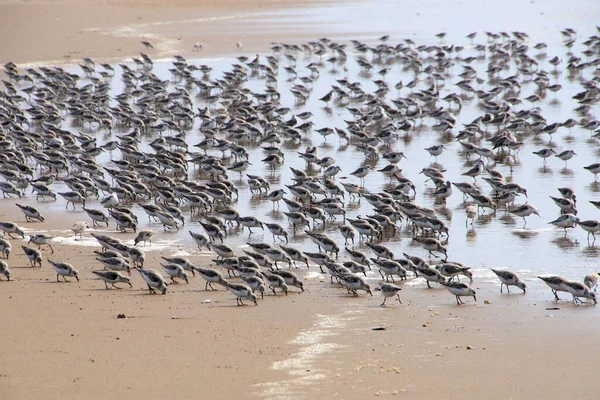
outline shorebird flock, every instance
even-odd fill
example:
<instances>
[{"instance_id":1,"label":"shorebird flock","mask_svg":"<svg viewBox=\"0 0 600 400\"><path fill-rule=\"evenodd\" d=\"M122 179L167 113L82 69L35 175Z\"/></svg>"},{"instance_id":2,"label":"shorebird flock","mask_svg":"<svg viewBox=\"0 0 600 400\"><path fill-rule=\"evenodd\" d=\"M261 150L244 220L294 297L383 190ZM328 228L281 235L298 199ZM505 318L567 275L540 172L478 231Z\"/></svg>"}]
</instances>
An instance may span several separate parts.
<instances>
[{"instance_id":1,"label":"shorebird flock","mask_svg":"<svg viewBox=\"0 0 600 400\"><path fill-rule=\"evenodd\" d=\"M387 35L372 45L355 40L348 44L324 38L299 45L274 43L271 54L237 58L217 79L212 66L195 64L177 55L168 70L169 78L159 78L152 58L143 52L130 63L111 65L85 58L77 68L43 67L22 69L13 63L4 64L4 87L0 95L0 157L4 215L11 214L13 205L23 213L28 229L9 221L0 222L1 273L10 280L9 262L14 240L28 241L20 247L32 267L53 266L57 281L82 278L76 267L52 248L53 236L35 230L65 212L86 215L72 226L74 236L93 235L101 248L94 251L98 268L84 278L98 277L108 289L124 284L132 287L131 269L137 269L150 293L167 293L170 285L189 281L196 274L205 281L205 291L219 285L231 291L240 306L246 301L256 304L268 293L304 292L303 269L316 268L331 277L326 284L344 289L352 297L378 289L385 300L399 296L405 282L416 279L446 288L460 305L463 297L477 298L471 266L451 260L449 219L440 210L450 196L462 196L467 230L479 216L500 213L522 218L526 229L528 216L541 214L528 200L528 189L512 180L513 168L520 166L520 149L549 136L547 146L533 153L542 158L543 169L556 157L565 165L578 154L574 150L555 151L553 140L559 130L572 134L573 128L588 131L590 140L600 138L600 122L592 114L600 99L600 36L579 38L573 29L562 30L564 55L548 55L546 43L531 43L526 32L473 33L467 36L470 45L444 44L445 33L436 34L439 44L418 45L408 38L393 44ZM214 254L213 268L195 266L188 258L164 254L160 265L147 266L145 250L155 236L170 234L186 228L195 245ZM563 230L580 226L594 241L600 221L579 219L575 191L563 186L548 200L557 204L556 218L547 222ZM562 73L582 87L573 98L573 118L557 122L535 105L563 89L556 81ZM597 271L578 282L555 276L539 276L558 300L558 292L570 292L574 303L583 298L596 302ZM493 269L503 293L513 286L525 294L527 286L515 271ZM467 167L456 174L460 180L450 181L441 162L449 151L457 151ZM409 254L392 240L400 234L423 248L421 255ZM429 135L438 143L421 150L406 147L414 135ZM425 180L433 207L417 202L417 179ZM404 176L402 163L426 161L418 176ZM328 90L317 94L314 88L325 73L336 77ZM267 210L262 217L238 199L244 195ZM413 76L411 81L390 82L392 68ZM479 115L467 122L460 115L465 105L474 105ZM318 112L329 115L330 126L316 126L313 116ZM231 239L248 233L247 245L235 246ZM592 163L585 167L596 180L600 163ZM264 174L249 174L249 167L264 164ZM386 177L383 190L374 183L373 175ZM336 157L353 150L351 159L339 164ZM311 252L299 244L306 238L317 247ZM134 233L133 246L118 236ZM64 203L64 210L49 210L55 202ZM316 96L321 106L306 111ZM337 152L327 141L338 137ZM581 54L572 52L575 44L584 49ZM282 182L284 169L291 179ZM366 90L365 79L374 90Z\"/></svg>"}]
</instances>

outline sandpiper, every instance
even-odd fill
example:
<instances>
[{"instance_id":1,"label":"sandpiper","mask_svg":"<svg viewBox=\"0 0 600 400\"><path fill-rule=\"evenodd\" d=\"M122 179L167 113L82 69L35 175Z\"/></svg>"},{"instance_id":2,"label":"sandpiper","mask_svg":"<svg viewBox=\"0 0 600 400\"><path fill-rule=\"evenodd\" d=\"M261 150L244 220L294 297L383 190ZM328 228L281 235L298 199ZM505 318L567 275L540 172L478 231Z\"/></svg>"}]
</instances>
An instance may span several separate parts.
<instances>
[{"instance_id":1,"label":"sandpiper","mask_svg":"<svg viewBox=\"0 0 600 400\"><path fill-rule=\"evenodd\" d=\"M38 249L40 249L42 245L47 245L50 249L52 254L54 251L50 243L54 238L52 236L44 234L36 234L34 235L30 235L28 243L32 243L38 246Z\"/></svg>"},{"instance_id":2,"label":"sandpiper","mask_svg":"<svg viewBox=\"0 0 600 400\"><path fill-rule=\"evenodd\" d=\"M475 166L474 166L466 172L461 175L466 176L473 177L476 181L476 177L480 175L484 170L484 164L482 160L477 160Z\"/></svg>"},{"instance_id":3,"label":"sandpiper","mask_svg":"<svg viewBox=\"0 0 600 400\"><path fill-rule=\"evenodd\" d=\"M565 283L566 291L572 294L574 304L581 303L580 297L587 298L593 300L594 304L597 304L596 294L590 291L589 287L583 283L575 281L568 281Z\"/></svg>"},{"instance_id":4,"label":"sandpiper","mask_svg":"<svg viewBox=\"0 0 600 400\"><path fill-rule=\"evenodd\" d=\"M445 246L437 239L433 238L425 238L413 237L413 241L414 240L422 244L424 249L427 250L430 257L432 256L437 258L441 258L434 254L434 252L438 253L442 253L444 256L444 263L447 258L447 250Z\"/></svg>"},{"instance_id":5,"label":"sandpiper","mask_svg":"<svg viewBox=\"0 0 600 400\"><path fill-rule=\"evenodd\" d=\"M122 282L129 284L130 287L132 287L129 277L125 277L120 272L114 271L108 270L110 271L91 271L96 275L105 282L106 289L110 289L108 285L110 283L114 288L121 289L114 284Z\"/></svg>"},{"instance_id":6,"label":"sandpiper","mask_svg":"<svg viewBox=\"0 0 600 400\"><path fill-rule=\"evenodd\" d=\"M57 262L50 260L47 261L52 265L55 270L57 274L57 282L59 282L59 276L63 276L64 282L70 282L66 278L67 276L71 277L75 277L78 282L79 282L78 272L71 264L67 263Z\"/></svg>"},{"instance_id":7,"label":"sandpiper","mask_svg":"<svg viewBox=\"0 0 600 400\"><path fill-rule=\"evenodd\" d=\"M167 284L164 279L156 270L150 269L145 269L141 267L136 267L140 273L140 274L145 281L147 285L149 290L149 294L154 294L156 293L155 289L160 290L162 294L166 294L167 290Z\"/></svg>"},{"instance_id":8,"label":"sandpiper","mask_svg":"<svg viewBox=\"0 0 600 400\"><path fill-rule=\"evenodd\" d=\"M172 264L176 264L180 266L186 271L188 271L192 273L192 275L195 275L195 268L194 264L190 262L187 258L183 257L160 257L164 260L168 262L166 263Z\"/></svg>"},{"instance_id":9,"label":"sandpiper","mask_svg":"<svg viewBox=\"0 0 600 400\"><path fill-rule=\"evenodd\" d=\"M564 229L565 235L566 237L567 232L567 228L572 228L576 226L579 222L579 218L572 214L564 214L552 221L548 223Z\"/></svg>"},{"instance_id":10,"label":"sandpiper","mask_svg":"<svg viewBox=\"0 0 600 400\"><path fill-rule=\"evenodd\" d=\"M126 271L129 275L131 267L128 260L121 257L112 257L110 258L96 258L96 260L103 264L105 269L116 271Z\"/></svg>"},{"instance_id":11,"label":"sandpiper","mask_svg":"<svg viewBox=\"0 0 600 400\"><path fill-rule=\"evenodd\" d=\"M592 235L594 242L596 238L595 235L596 232L600 231L600 221L594 220L588 220L584 221L579 221L577 225L587 232L588 233L587 238L588 242L589 240L590 235Z\"/></svg>"},{"instance_id":12,"label":"sandpiper","mask_svg":"<svg viewBox=\"0 0 600 400\"><path fill-rule=\"evenodd\" d=\"M361 167L360 167L349 174L358 177L361 181L364 185L364 179L369 173L372 169L372 167L368 165L367 166Z\"/></svg>"},{"instance_id":13,"label":"sandpiper","mask_svg":"<svg viewBox=\"0 0 600 400\"><path fill-rule=\"evenodd\" d=\"M195 271L204 279L206 280L205 289L206 292L210 286L210 290L217 290L212 287L212 283L216 283L220 284L224 286L229 282L225 280L220 272L212 269L206 269L194 267Z\"/></svg>"},{"instance_id":14,"label":"sandpiper","mask_svg":"<svg viewBox=\"0 0 600 400\"><path fill-rule=\"evenodd\" d=\"M273 271L273 273L282 277L289 288L289 286L293 286L299 288L303 293L304 291L303 282L299 280L295 273L288 271L283 270L279 270L277 271Z\"/></svg>"},{"instance_id":15,"label":"sandpiper","mask_svg":"<svg viewBox=\"0 0 600 400\"><path fill-rule=\"evenodd\" d=\"M98 226L98 223L101 223L106 224L107 228L109 224L109 219L107 215L103 212L101 210L91 209L83 207L83 209L88 215L92 220L93 224L93 226Z\"/></svg>"},{"instance_id":16,"label":"sandpiper","mask_svg":"<svg viewBox=\"0 0 600 400\"><path fill-rule=\"evenodd\" d=\"M388 283L391 276L392 282L394 282L393 275L397 275L402 279L406 279L407 275L407 271L401 264L394 260L387 259L381 258L380 259L372 258L373 263L379 268L379 272L382 278Z\"/></svg>"},{"instance_id":17,"label":"sandpiper","mask_svg":"<svg viewBox=\"0 0 600 400\"><path fill-rule=\"evenodd\" d=\"M37 265L41 268L42 266L42 255L40 251L26 246L21 246L26 256L29 260L31 266L34 267Z\"/></svg>"},{"instance_id":18,"label":"sandpiper","mask_svg":"<svg viewBox=\"0 0 600 400\"><path fill-rule=\"evenodd\" d=\"M465 303L459 298L466 296L470 297L472 296L476 302L476 292L469 284L462 282L450 282L441 284L446 287L449 292L456 296L457 306Z\"/></svg>"},{"instance_id":19,"label":"sandpiper","mask_svg":"<svg viewBox=\"0 0 600 400\"><path fill-rule=\"evenodd\" d=\"M558 276L538 276L538 278L545 282L551 289L554 295L556 300L560 300L557 294L558 291L564 292L568 292L566 283L569 282L565 278Z\"/></svg>"},{"instance_id":20,"label":"sandpiper","mask_svg":"<svg viewBox=\"0 0 600 400\"><path fill-rule=\"evenodd\" d=\"M192 237L199 250L201 251L202 247L206 247L210 252L210 240L208 236L201 233L200 233L189 231L190 236Z\"/></svg>"},{"instance_id":21,"label":"sandpiper","mask_svg":"<svg viewBox=\"0 0 600 400\"><path fill-rule=\"evenodd\" d=\"M471 283L473 280L473 275L469 267L457 263L447 262L434 266L443 276L447 277L451 280L455 278L458 280L460 280L457 276L462 275L470 279Z\"/></svg>"},{"instance_id":22,"label":"sandpiper","mask_svg":"<svg viewBox=\"0 0 600 400\"><path fill-rule=\"evenodd\" d=\"M70 202L73 206L73 211L75 208L77 203L78 204L82 204L83 207L85 207L86 200L84 196L80 193L71 191L72 192L59 192L58 194L66 200L67 200L66 205L66 209L68 209L68 205Z\"/></svg>"},{"instance_id":23,"label":"sandpiper","mask_svg":"<svg viewBox=\"0 0 600 400\"><path fill-rule=\"evenodd\" d=\"M225 258L234 257L235 253L233 249L227 245L223 244L214 244L210 247L212 247L212 251L214 251L218 256L218 258Z\"/></svg>"},{"instance_id":24,"label":"sandpiper","mask_svg":"<svg viewBox=\"0 0 600 400\"><path fill-rule=\"evenodd\" d=\"M355 231L351 226L345 224L343 225L338 226L338 228L345 240L345 245L347 245L350 240L354 245Z\"/></svg>"},{"instance_id":25,"label":"sandpiper","mask_svg":"<svg viewBox=\"0 0 600 400\"><path fill-rule=\"evenodd\" d=\"M300 228L304 226L310 226L310 222L308 219L303 213L299 212L284 212L283 214L288 217L289 221L291 222L293 226L294 232L300 227Z\"/></svg>"},{"instance_id":26,"label":"sandpiper","mask_svg":"<svg viewBox=\"0 0 600 400\"><path fill-rule=\"evenodd\" d=\"M393 253L387 246L369 242L365 242L365 243L373 252L377 257L378 258L394 259L394 255Z\"/></svg>"},{"instance_id":27,"label":"sandpiper","mask_svg":"<svg viewBox=\"0 0 600 400\"><path fill-rule=\"evenodd\" d=\"M133 263L134 266L139 266L143 267L144 266L145 258L145 253L140 249L134 246L132 246L128 248L128 252L127 252L129 257Z\"/></svg>"},{"instance_id":28,"label":"sandpiper","mask_svg":"<svg viewBox=\"0 0 600 400\"><path fill-rule=\"evenodd\" d=\"M12 222L0 222L0 230L7 234L11 239L15 239L14 238L11 234L16 234L20 236L24 239L25 235L23 230L16 224Z\"/></svg>"},{"instance_id":29,"label":"sandpiper","mask_svg":"<svg viewBox=\"0 0 600 400\"><path fill-rule=\"evenodd\" d=\"M510 292L509 287L510 285L519 287L525 294L526 290L526 283L522 282L520 278L517 274L507 270L491 269L498 277L501 282L501 294L502 292L502 288L505 284L507 288L507 292Z\"/></svg>"},{"instance_id":30,"label":"sandpiper","mask_svg":"<svg viewBox=\"0 0 600 400\"><path fill-rule=\"evenodd\" d=\"M598 284L599 280L599 273L597 272L592 272L594 273L587 274L584 278L584 283L590 290L594 290L594 292L596 292L596 288Z\"/></svg>"},{"instance_id":31,"label":"sandpiper","mask_svg":"<svg viewBox=\"0 0 600 400\"><path fill-rule=\"evenodd\" d=\"M417 272L419 276L423 277L426 281L427 287L431 290L430 282L434 282L442 284L446 283L446 279L438 270L427 265L428 266L421 267L417 266Z\"/></svg>"},{"instance_id":32,"label":"sandpiper","mask_svg":"<svg viewBox=\"0 0 600 400\"><path fill-rule=\"evenodd\" d=\"M6 198L9 194L8 198L12 193L12 195L16 195L20 199L23 194L13 183L9 182L0 182L0 192L1 190L4 198Z\"/></svg>"},{"instance_id":33,"label":"sandpiper","mask_svg":"<svg viewBox=\"0 0 600 400\"><path fill-rule=\"evenodd\" d=\"M274 295L276 295L276 288L279 288L281 292L284 292L287 296L288 292L288 287L283 277L275 274L269 273L265 273L264 276L266 280L266 282L269 286L273 292Z\"/></svg>"},{"instance_id":34,"label":"sandpiper","mask_svg":"<svg viewBox=\"0 0 600 400\"><path fill-rule=\"evenodd\" d=\"M7 259L8 259L12 250L12 246L10 242L10 241L3 237L1 238L0 239L0 254Z\"/></svg>"},{"instance_id":35,"label":"sandpiper","mask_svg":"<svg viewBox=\"0 0 600 400\"><path fill-rule=\"evenodd\" d=\"M278 208L279 208L279 201L283 200L286 193L284 189L278 189L269 193L266 197L266 199L271 201L273 204L273 208L275 208L276 203Z\"/></svg>"},{"instance_id":36,"label":"sandpiper","mask_svg":"<svg viewBox=\"0 0 600 400\"><path fill-rule=\"evenodd\" d=\"M79 222L75 222L71 228L71 230L74 232L75 238L78 234L82 239L83 234L87 228L89 230L89 226L87 222L83 221L77 221Z\"/></svg>"},{"instance_id":37,"label":"sandpiper","mask_svg":"<svg viewBox=\"0 0 600 400\"><path fill-rule=\"evenodd\" d=\"M292 259L288 256L286 252L277 248L272 247L266 250L265 251L265 255L269 257L274 263L275 268L279 270L277 262L284 262L288 263L288 267L291 268L292 263Z\"/></svg>"},{"instance_id":38,"label":"sandpiper","mask_svg":"<svg viewBox=\"0 0 600 400\"><path fill-rule=\"evenodd\" d=\"M544 161L544 166L547 162L547 158L555 154L556 154L554 150L550 148L545 148L532 153L536 155L537 155L543 159Z\"/></svg>"},{"instance_id":39,"label":"sandpiper","mask_svg":"<svg viewBox=\"0 0 600 400\"><path fill-rule=\"evenodd\" d=\"M135 245L136 247L139 242L143 242L145 246L146 242L148 242L152 243L151 237L152 238L156 231L151 229L152 230L142 230L139 232L134 240L134 247Z\"/></svg>"},{"instance_id":40,"label":"sandpiper","mask_svg":"<svg viewBox=\"0 0 600 400\"><path fill-rule=\"evenodd\" d=\"M586 166L583 168L594 174L595 180L597 180L597 176L600 172L600 163L593 163L593 164Z\"/></svg>"},{"instance_id":41,"label":"sandpiper","mask_svg":"<svg viewBox=\"0 0 600 400\"><path fill-rule=\"evenodd\" d=\"M244 284L235 284L229 283L224 286L236 297L237 306L241 306L244 305L241 298L245 298L254 302L255 305L258 305L256 296L250 287Z\"/></svg>"},{"instance_id":42,"label":"sandpiper","mask_svg":"<svg viewBox=\"0 0 600 400\"><path fill-rule=\"evenodd\" d=\"M302 262L306 264L307 268L309 268L308 259L308 258L302 251L292 247L280 245L280 248L285 251L292 260L296 266L297 267L296 261Z\"/></svg>"},{"instance_id":43,"label":"sandpiper","mask_svg":"<svg viewBox=\"0 0 600 400\"><path fill-rule=\"evenodd\" d=\"M262 222L257 218L252 216L247 216L249 217L241 217L237 219L237 223L238 222L243 226L247 228L248 228L250 234L254 233L253 232L251 228L261 228L264 232L264 226Z\"/></svg>"},{"instance_id":44,"label":"sandpiper","mask_svg":"<svg viewBox=\"0 0 600 400\"><path fill-rule=\"evenodd\" d=\"M45 218L44 217L36 208L30 206L17 204L15 204L24 214L27 222L32 222L33 219L37 219L40 222L44 222Z\"/></svg>"},{"instance_id":45,"label":"sandpiper","mask_svg":"<svg viewBox=\"0 0 600 400\"><path fill-rule=\"evenodd\" d=\"M4 260L0 260L0 274L5 276L6 277L9 282L11 278L11 272L9 269L8 265Z\"/></svg>"},{"instance_id":46,"label":"sandpiper","mask_svg":"<svg viewBox=\"0 0 600 400\"><path fill-rule=\"evenodd\" d=\"M221 243L223 243L224 235L225 237L225 232L218 225L208 222L204 222L200 221L199 223L203 228L212 243L216 238L220 239Z\"/></svg>"},{"instance_id":47,"label":"sandpiper","mask_svg":"<svg viewBox=\"0 0 600 400\"><path fill-rule=\"evenodd\" d=\"M358 276L351 274L346 275L342 275L340 278L341 282L347 289L351 293L355 296L358 296L357 290L363 290L368 293L372 296L373 295L371 291L370 286L364 279Z\"/></svg>"},{"instance_id":48,"label":"sandpiper","mask_svg":"<svg viewBox=\"0 0 600 400\"><path fill-rule=\"evenodd\" d=\"M385 283L381 283L380 288L381 292L384 297L384 299L381 305L380 306L384 307L387 299L387 298L396 296L400 304L402 304L402 302L399 296L399 291L403 290L402 289L402 288L393 284Z\"/></svg>"},{"instance_id":49,"label":"sandpiper","mask_svg":"<svg viewBox=\"0 0 600 400\"><path fill-rule=\"evenodd\" d=\"M286 230L280 225L276 223L265 223L265 225L269 231L270 231L273 236L273 240L275 243L275 238L278 237L283 237L286 239L279 239L283 242L288 243L288 234Z\"/></svg>"},{"instance_id":50,"label":"sandpiper","mask_svg":"<svg viewBox=\"0 0 600 400\"><path fill-rule=\"evenodd\" d=\"M241 278L244 283L249 287L251 288L253 292L260 292L261 296L261 299L264 299L265 285L265 283L262 277L258 276L249 276L247 277L243 277Z\"/></svg>"},{"instance_id":51,"label":"sandpiper","mask_svg":"<svg viewBox=\"0 0 600 400\"><path fill-rule=\"evenodd\" d=\"M510 209L509 208L510 213L511 213L522 218L524 222L524 227L527 223L526 218L527 217L533 214L540 216L538 210L534 207L528 204L524 204L524 205L517 206Z\"/></svg>"},{"instance_id":52,"label":"sandpiper","mask_svg":"<svg viewBox=\"0 0 600 400\"><path fill-rule=\"evenodd\" d=\"M435 157L437 159L438 156L441 155L446 148L444 145L435 145L425 149L430 155Z\"/></svg>"},{"instance_id":53,"label":"sandpiper","mask_svg":"<svg viewBox=\"0 0 600 400\"><path fill-rule=\"evenodd\" d=\"M189 283L188 276L187 274L181 266L177 264L162 264L161 262L160 266L161 265L173 283L178 283L175 279L175 278L179 278L183 279L188 283Z\"/></svg>"}]
</instances>

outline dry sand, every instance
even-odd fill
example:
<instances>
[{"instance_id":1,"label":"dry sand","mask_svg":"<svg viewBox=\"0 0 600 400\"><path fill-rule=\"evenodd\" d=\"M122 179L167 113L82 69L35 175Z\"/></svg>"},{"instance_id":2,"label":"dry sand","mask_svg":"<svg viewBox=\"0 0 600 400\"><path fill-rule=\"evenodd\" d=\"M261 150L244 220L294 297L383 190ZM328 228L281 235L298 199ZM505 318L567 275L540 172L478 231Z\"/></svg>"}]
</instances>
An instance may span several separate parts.
<instances>
[{"instance_id":1,"label":"dry sand","mask_svg":"<svg viewBox=\"0 0 600 400\"><path fill-rule=\"evenodd\" d=\"M55 245L55 259L69 261L79 269L82 282L57 283L55 274L46 261L41 269L30 268L19 248L21 240L12 240L14 251L10 263L15 282L1 282L2 322L0 326L0 398L4 400L22 399L189 398L314 398L321 396L356 399L374 396L414 398L519 398L525 399L592 395L594 386L597 331L594 308L551 302L552 294L540 285L528 295L499 295L497 286L478 286L479 303L457 307L446 290L406 287L402 294L404 306L391 301L389 307L380 309L381 296L351 298L312 271L306 280L307 293L265 298L258 306L236 307L234 298L227 291L205 292L202 279L193 277L190 284L170 285L168 295L149 296L138 273L133 271L133 290L106 290L90 271L98 268L90 247ZM85 56L104 59L121 59L145 51L154 56L175 53L190 54L194 42L204 43L203 56L236 52L235 42L244 42L244 52L265 50L272 37L263 26L257 34L244 31L252 21L240 18L189 23L181 21L242 15L246 12L296 6L294 1L95 1L81 2L73 0L60 2L6 1L0 4L0 62L76 61ZM73 220L50 214L44 224L25 224L10 202L1 202L0 220L14 220L29 228L63 236ZM162 252L150 251L147 265L155 267ZM143 38L155 43L154 54L139 44ZM210 264L206 256L190 256L198 265ZM315 31L295 34L315 38ZM381 332L371 329L380 326L387 328ZM121 312L129 318L116 319Z\"/></svg>"}]
</instances>

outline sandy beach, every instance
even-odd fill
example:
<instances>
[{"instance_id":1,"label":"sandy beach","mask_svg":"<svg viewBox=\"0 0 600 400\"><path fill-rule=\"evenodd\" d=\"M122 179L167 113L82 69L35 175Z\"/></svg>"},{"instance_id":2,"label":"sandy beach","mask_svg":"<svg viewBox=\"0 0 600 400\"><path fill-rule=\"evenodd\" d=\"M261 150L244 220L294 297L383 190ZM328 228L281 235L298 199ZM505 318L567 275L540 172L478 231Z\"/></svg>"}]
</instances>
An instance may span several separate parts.
<instances>
[{"instance_id":1,"label":"sandy beach","mask_svg":"<svg viewBox=\"0 0 600 400\"><path fill-rule=\"evenodd\" d=\"M291 0L272 0L188 1L184 0L154 1L128 1L88 0L80 2L68 0L64 1L7 1L0 3L0 63L11 61L17 63L63 64L77 62L84 57L108 61L119 61L132 57L138 57L141 51L153 57L165 57L177 54L196 57L212 57L220 55L249 54L266 51L275 37L283 33L256 18L256 14L261 14L268 20L279 7L288 9L309 7L311 2L298 3ZM302 31L288 31L284 26L285 36L294 41L315 39L317 32L309 29ZM145 47L140 41L148 41L153 45L153 49ZM202 44L202 50L196 52L193 45ZM241 50L237 46L238 42L242 44Z\"/></svg>"},{"instance_id":2,"label":"sandy beach","mask_svg":"<svg viewBox=\"0 0 600 400\"><path fill-rule=\"evenodd\" d=\"M406 285L400 294L403 304L389 298L387 307L380 307L381 292L353 297L314 267L296 271L306 287L304 294L294 287L288 296L268 292L258 306L236 307L235 297L218 285L218 291L204 291L204 280L193 276L188 283L170 284L167 295L149 295L137 271L132 271L133 289L109 290L90 271L99 269L88 230L80 242L73 239L69 228L78 220L90 220L82 213L53 213L43 223L27 223L14 205L18 200L0 201L0 221L14 221L31 233L42 231L64 239L53 242L54 255L45 247L43 268L32 268L20 248L27 240L15 239L9 262L16 280L0 282L2 313L0 357L0 400L42 399L171 398L236 399L302 399L327 398L361 399L369 397L423 399L535 399L592 395L596 377L597 307L571 304L569 295L562 293L563 302L553 302L550 290L533 277L526 296L516 289L509 295L500 293L499 283L474 282L478 300L459 307L445 288ZM281 24L269 28L269 22L281 8L305 10L311 3L290 0L217 0L0 1L0 63L51 65L78 63L84 56L113 63L145 53L161 59L177 54L196 58L269 53L270 43L286 40L296 43L338 33L332 27L322 26L289 30ZM142 247L147 253L146 265L159 269L160 256L184 255L200 267L214 266L211 253L182 245L164 250L170 235L160 231L157 243ZM80 282L56 283L56 274L45 260L68 261L78 269ZM124 242L131 244L135 234L118 234ZM144 48L142 40L152 42L154 49ZM200 51L193 50L196 43L203 44Z\"/></svg>"}]
</instances>

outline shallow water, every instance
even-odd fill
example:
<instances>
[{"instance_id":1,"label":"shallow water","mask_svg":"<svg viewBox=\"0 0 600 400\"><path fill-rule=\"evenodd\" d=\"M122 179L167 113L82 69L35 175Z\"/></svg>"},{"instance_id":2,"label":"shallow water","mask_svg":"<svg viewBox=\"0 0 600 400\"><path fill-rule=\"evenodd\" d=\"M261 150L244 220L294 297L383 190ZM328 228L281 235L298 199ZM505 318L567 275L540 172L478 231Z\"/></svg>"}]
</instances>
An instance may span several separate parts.
<instances>
[{"instance_id":1,"label":"shallow water","mask_svg":"<svg viewBox=\"0 0 600 400\"><path fill-rule=\"evenodd\" d=\"M600 186L583 167L597 161L600 142L590 138L590 133L577 126L570 137L568 129L562 127L552 138L552 145L557 152L570 148L578 153L565 167L561 160L552 157L545 168L541 159L531 153L548 145L548 135L526 138L513 173L504 165L496 166L508 179L528 188L529 199L518 198L518 205L527 201L539 209L542 218L532 215L524 229L521 219L499 212L478 216L472 229L465 226L465 203L457 189L444 205L436 205L430 194L434 185L418 172L436 161L423 149L434 144L444 143L448 149L436 160L446 171L446 178L453 182L473 182L471 178L461 176L472 164L459 154L460 144L432 129L435 120L425 118L424 123L405 137L393 141L389 147L404 152L408 158L399 163L404 175L415 183L417 192L415 202L426 207L433 207L450 228L448 251L450 260L464 262L475 270L476 277L491 280L487 267L509 268L521 272L528 280L541 273L558 273L577 280L597 268L596 260L600 247L587 242L586 233L577 227L564 236L563 231L546 224L560 215L558 209L548 196L560 196L556 188L569 186L577 193L580 219L597 219L600 212L587 201L600 199ZM434 34L444 31L448 33L442 43L467 46L460 56L477 55L465 34L478 31L474 43L487 43L483 31L518 30L530 34L530 47L541 41L548 43L547 56L537 58L541 68L549 72L553 69L546 61L555 56L563 59L557 74L550 74L550 84L560 83L563 87L556 95L550 92L534 106L541 107L548 123L563 121L569 118L582 119L572 110L578 105L571 97L582 90L579 79L571 79L563 69L568 56L559 30L569 27L578 29L578 39L572 50L578 56L582 48L581 42L596 33L597 9L592 2L492 2L460 2L450 6L445 2L398 2L381 0L376 2L320 5L266 14L252 14L247 17L265 22L265 31L306 30L318 26L346 44L352 38L364 40L373 46L379 34L390 33L389 45L408 37L418 44L440 44ZM325 140L315 132L304 137L299 145L282 145L286 164L273 173L260 160L266 155L259 146L249 147L251 166L245 173L267 176L273 190L291 183L291 167L304 170L305 164L296 153L316 144L320 156L333 156L342 170L337 181L360 182L348 174L366 161L362 152L332 136ZM278 85L282 106L289 106L295 115L308 110L313 112L314 128L331 127L346 128L344 121L353 118L345 108L336 106L327 111L318 99L327 93L336 80L346 76L342 67L324 63L309 100L303 105L297 106L289 89L293 83L283 69L289 63L281 56ZM288 211L284 203L274 209L270 201L251 195L244 180L234 173L229 176L240 189L239 199L233 206L244 216L253 215L265 222L276 222L288 227L283 211ZM156 247L197 253L187 230L202 232L201 226L186 213L186 226L178 232L164 232L159 224L149 223L144 210L135 206L141 229L157 228ZM426 253L411 237L410 232L404 225L401 231L386 242L398 257L404 252L424 257ZM414 79L414 73L403 71L399 65L388 65L390 71L385 79L391 88L387 100L410 94L410 89L395 90L393 86L399 81L406 83ZM370 77L361 74L349 43L348 80L360 82L367 94L377 89L372 81L381 77L374 72ZM259 229L251 235L245 230L230 233L225 243L243 248L246 241L272 243L272 235ZM457 116L458 123L452 132L455 136L463 125L484 114L475 100L466 100ZM233 58L187 60L192 64L206 64L212 67L211 79L217 79L237 61ZM60 218L65 212L63 199L59 197L57 202L36 203L34 199L25 200L52 218ZM461 66L457 61L440 92L440 98L459 89L453 84L460 80ZM382 174L373 170L368 176L366 188L372 192L380 192L390 181ZM349 203L346 197L347 217L371 214L372 208L367 201ZM316 246L301 232L294 236L289 224L290 243L307 251L317 251ZM310 75L305 65L318 60L317 56L298 54L298 76ZM156 62L153 72L162 79L170 79L170 62ZM252 76L245 86L256 92L264 92L264 80ZM199 120L185 138L190 146L204 139L198 132ZM478 59L470 65L485 79L488 60ZM335 223L328 223L323 230L343 244ZM536 89L534 83L522 83L521 98L534 94ZM112 81L112 96L123 90L118 72ZM78 210L69 212L69 218L88 220L87 214ZM95 133L100 145L114 138L102 133ZM154 136L143 137L142 150L148 151ZM114 167L105 153L97 158L100 164ZM588 118L596 119L599 107L594 106ZM100 208L95 199L89 199L88 208ZM489 194L488 185L478 178L477 183ZM428 82L421 82L413 91L428 88ZM388 163L380 158L374 169L382 168ZM512 70L500 73L503 78L516 72L513 64ZM594 77L588 68L582 76L588 80ZM514 110L533 107L525 101ZM10 207L14 200L3 200L0 205ZM204 103L195 98L195 107L205 107ZM62 128L77 131L67 121ZM57 183L55 191L64 191L65 187ZM190 178L195 177L195 169L190 165ZM121 134L129 131L115 129L112 134ZM487 81L479 89L491 89ZM69 232L52 232L66 237ZM83 241L76 244L96 244L91 241ZM130 237L113 232L116 237ZM488 143L482 142L477 145L489 147ZM539 52L530 50L532 56Z\"/></svg>"}]
</instances>

